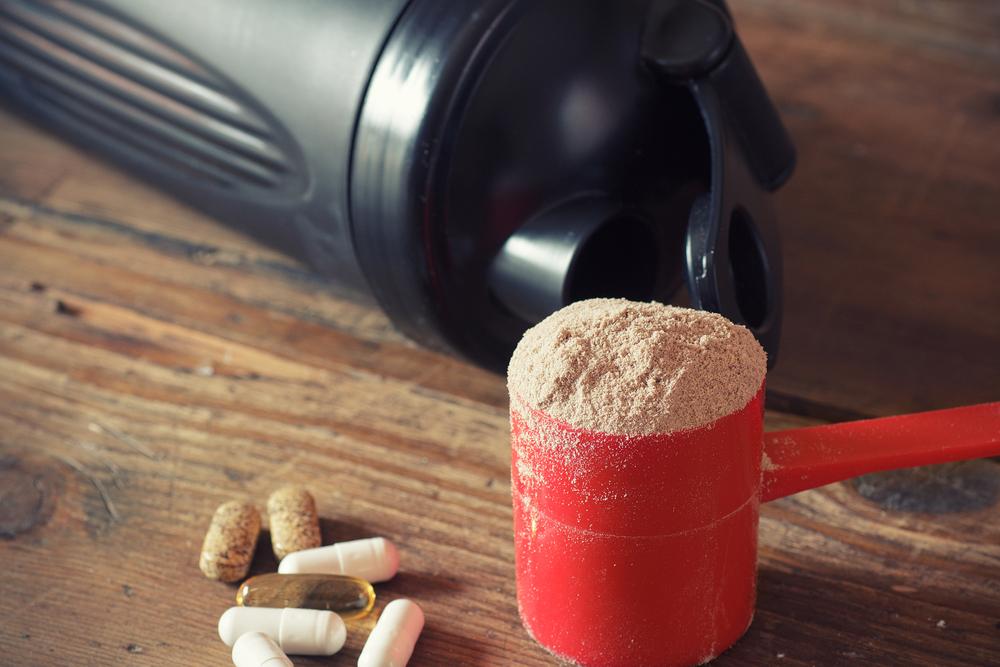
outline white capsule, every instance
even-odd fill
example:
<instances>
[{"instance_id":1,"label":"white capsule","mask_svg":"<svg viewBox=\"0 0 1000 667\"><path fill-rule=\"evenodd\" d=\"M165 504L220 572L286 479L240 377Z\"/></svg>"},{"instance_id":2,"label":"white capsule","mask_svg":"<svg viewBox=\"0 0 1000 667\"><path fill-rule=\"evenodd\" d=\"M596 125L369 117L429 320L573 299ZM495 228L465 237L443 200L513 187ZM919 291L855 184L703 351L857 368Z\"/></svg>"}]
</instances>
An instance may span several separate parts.
<instances>
[{"instance_id":1,"label":"white capsule","mask_svg":"<svg viewBox=\"0 0 1000 667\"><path fill-rule=\"evenodd\" d=\"M285 653L297 655L332 655L342 648L346 639L346 628L340 616L330 611L292 608L232 607L220 617L218 631L223 642L232 647L243 634L254 632L263 633L278 644Z\"/></svg>"},{"instance_id":2,"label":"white capsule","mask_svg":"<svg viewBox=\"0 0 1000 667\"><path fill-rule=\"evenodd\" d=\"M294 667L292 662L277 644L265 634L260 632L250 632L239 637L233 645L232 656L233 663L237 667Z\"/></svg>"},{"instance_id":3,"label":"white capsule","mask_svg":"<svg viewBox=\"0 0 1000 667\"><path fill-rule=\"evenodd\" d=\"M406 599L400 599L392 602L386 606L374 628L371 632L359 657L358 667L405 667L411 656L416 642L424 625L424 615L418 604Z\"/></svg>"},{"instance_id":4,"label":"white capsule","mask_svg":"<svg viewBox=\"0 0 1000 667\"><path fill-rule=\"evenodd\" d=\"M387 581L395 575L399 566L399 553L392 541L378 537L338 543L332 545L294 552L286 555L279 565L279 574L333 574L354 576L374 583Z\"/></svg>"}]
</instances>

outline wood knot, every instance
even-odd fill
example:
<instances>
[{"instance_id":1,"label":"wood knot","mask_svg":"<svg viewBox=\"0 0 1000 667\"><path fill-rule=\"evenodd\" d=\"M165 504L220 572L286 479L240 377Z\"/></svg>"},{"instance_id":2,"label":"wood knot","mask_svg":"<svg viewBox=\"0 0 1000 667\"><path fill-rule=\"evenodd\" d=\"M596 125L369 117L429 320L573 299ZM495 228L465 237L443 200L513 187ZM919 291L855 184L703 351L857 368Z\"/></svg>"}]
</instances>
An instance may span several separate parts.
<instances>
[{"instance_id":1,"label":"wood knot","mask_svg":"<svg viewBox=\"0 0 1000 667\"><path fill-rule=\"evenodd\" d=\"M79 317L82 313L81 309L77 306L67 302L61 299L57 299L54 303L54 311L59 314L70 317Z\"/></svg>"},{"instance_id":2,"label":"wood knot","mask_svg":"<svg viewBox=\"0 0 1000 667\"><path fill-rule=\"evenodd\" d=\"M851 482L860 495L889 511L918 512L940 514L981 510L995 505L1000 497L1000 465L988 460L968 461L872 474L860 477Z\"/></svg>"},{"instance_id":3,"label":"wood knot","mask_svg":"<svg viewBox=\"0 0 1000 667\"><path fill-rule=\"evenodd\" d=\"M15 456L0 456L0 538L11 539L38 526L43 525L51 518L54 505L55 487L51 473L44 469L37 469Z\"/></svg>"}]
</instances>

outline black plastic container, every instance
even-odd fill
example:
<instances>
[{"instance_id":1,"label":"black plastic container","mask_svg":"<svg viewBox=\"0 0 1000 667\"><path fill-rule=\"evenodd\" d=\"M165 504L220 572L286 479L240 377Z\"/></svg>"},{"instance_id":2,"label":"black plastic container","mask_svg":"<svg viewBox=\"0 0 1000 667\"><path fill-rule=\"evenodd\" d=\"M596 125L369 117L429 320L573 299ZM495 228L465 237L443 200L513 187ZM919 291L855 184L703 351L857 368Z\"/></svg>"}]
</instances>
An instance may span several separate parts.
<instances>
[{"instance_id":1,"label":"black plastic container","mask_svg":"<svg viewBox=\"0 0 1000 667\"><path fill-rule=\"evenodd\" d=\"M487 366L502 367L524 329L567 302L597 295L668 301L686 279L692 305L721 312L753 328L774 362L781 322L781 267L769 194L788 178L795 159L791 143L735 34L723 3L706 0L283 0L200 0L196 3L149 0L6 0L0 4L0 93L36 118L113 157L208 212L304 260L340 284L372 295L404 332L427 345L455 350Z\"/></svg>"}]
</instances>

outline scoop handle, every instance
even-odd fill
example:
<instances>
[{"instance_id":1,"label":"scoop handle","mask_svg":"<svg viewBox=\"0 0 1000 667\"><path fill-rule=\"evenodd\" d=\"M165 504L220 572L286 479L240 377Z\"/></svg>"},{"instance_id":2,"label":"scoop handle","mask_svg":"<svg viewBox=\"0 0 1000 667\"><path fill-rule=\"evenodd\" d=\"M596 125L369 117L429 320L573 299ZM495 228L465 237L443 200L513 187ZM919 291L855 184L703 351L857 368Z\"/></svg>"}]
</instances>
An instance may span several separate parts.
<instances>
[{"instance_id":1,"label":"scoop handle","mask_svg":"<svg viewBox=\"0 0 1000 667\"><path fill-rule=\"evenodd\" d=\"M775 432L765 433L761 500L765 502L835 482L874 472L1000 455L1000 401L965 407Z\"/></svg>"}]
</instances>

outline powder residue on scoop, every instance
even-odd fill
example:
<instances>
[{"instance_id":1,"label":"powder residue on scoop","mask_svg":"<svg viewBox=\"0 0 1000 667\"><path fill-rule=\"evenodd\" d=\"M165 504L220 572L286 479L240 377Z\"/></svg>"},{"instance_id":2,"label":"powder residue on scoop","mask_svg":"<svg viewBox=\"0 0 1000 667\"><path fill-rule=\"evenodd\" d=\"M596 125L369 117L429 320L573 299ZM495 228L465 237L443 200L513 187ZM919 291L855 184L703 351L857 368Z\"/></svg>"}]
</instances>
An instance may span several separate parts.
<instances>
[{"instance_id":1,"label":"powder residue on scoop","mask_svg":"<svg viewBox=\"0 0 1000 667\"><path fill-rule=\"evenodd\" d=\"M671 432L699 427L744 407L759 390L766 372L766 355L749 330L717 314L655 303L639 303L621 299L592 299L567 306L527 331L515 351L508 369L508 386L512 400L542 411L573 426L608 433L635 435Z\"/></svg>"}]
</instances>

